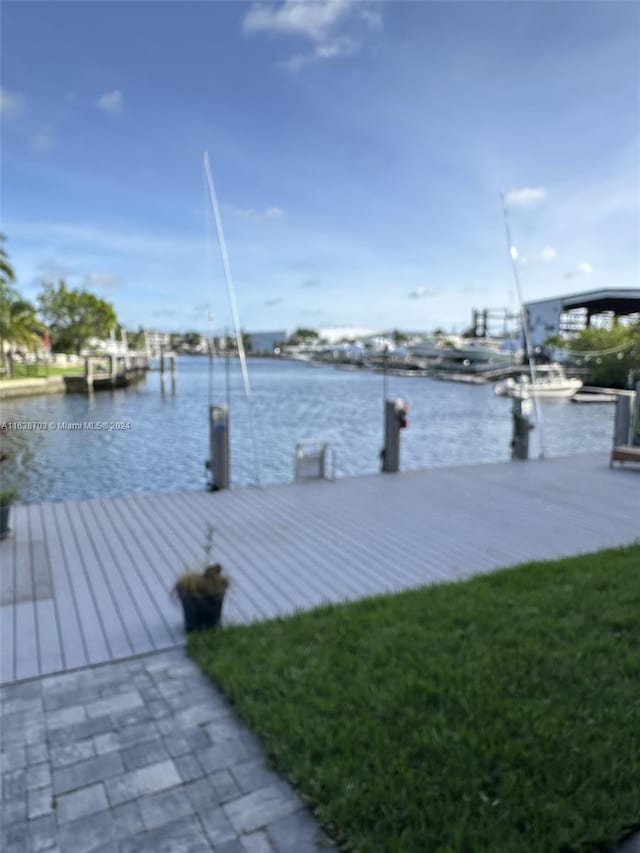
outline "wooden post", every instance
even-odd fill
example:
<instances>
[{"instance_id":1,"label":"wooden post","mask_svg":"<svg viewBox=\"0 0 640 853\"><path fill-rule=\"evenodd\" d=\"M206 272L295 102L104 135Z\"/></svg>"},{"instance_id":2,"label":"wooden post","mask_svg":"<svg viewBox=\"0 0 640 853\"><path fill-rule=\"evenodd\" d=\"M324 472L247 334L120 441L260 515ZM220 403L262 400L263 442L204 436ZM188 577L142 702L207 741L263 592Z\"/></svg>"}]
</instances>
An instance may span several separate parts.
<instances>
[{"instance_id":1,"label":"wooden post","mask_svg":"<svg viewBox=\"0 0 640 853\"><path fill-rule=\"evenodd\" d=\"M91 393L93 390L93 379L92 362L90 356L86 356L84 362L84 368L85 388L87 393Z\"/></svg>"},{"instance_id":2,"label":"wooden post","mask_svg":"<svg viewBox=\"0 0 640 853\"><path fill-rule=\"evenodd\" d=\"M533 427L527 413L523 409L523 405L524 401L518 397L514 397L512 408L512 429L511 456L512 460L527 460L529 456L529 433Z\"/></svg>"},{"instance_id":3,"label":"wooden post","mask_svg":"<svg viewBox=\"0 0 640 853\"><path fill-rule=\"evenodd\" d=\"M406 426L406 417L407 405L401 400L385 400L384 415L384 446L381 452L381 467L383 472L396 473L400 470L400 430Z\"/></svg>"}]
</instances>

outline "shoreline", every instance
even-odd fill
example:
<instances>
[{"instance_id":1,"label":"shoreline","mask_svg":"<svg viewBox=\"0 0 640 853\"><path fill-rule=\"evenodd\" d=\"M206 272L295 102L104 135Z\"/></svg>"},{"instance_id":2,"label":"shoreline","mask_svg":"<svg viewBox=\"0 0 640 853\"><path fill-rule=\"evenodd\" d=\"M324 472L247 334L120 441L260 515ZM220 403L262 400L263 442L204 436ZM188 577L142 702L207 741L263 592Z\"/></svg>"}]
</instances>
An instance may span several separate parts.
<instances>
[{"instance_id":1,"label":"shoreline","mask_svg":"<svg viewBox=\"0 0 640 853\"><path fill-rule=\"evenodd\" d=\"M50 377L8 379L0 382L0 400L9 399L26 396L34 396L42 394L59 393L65 393L65 384L63 375Z\"/></svg>"}]
</instances>

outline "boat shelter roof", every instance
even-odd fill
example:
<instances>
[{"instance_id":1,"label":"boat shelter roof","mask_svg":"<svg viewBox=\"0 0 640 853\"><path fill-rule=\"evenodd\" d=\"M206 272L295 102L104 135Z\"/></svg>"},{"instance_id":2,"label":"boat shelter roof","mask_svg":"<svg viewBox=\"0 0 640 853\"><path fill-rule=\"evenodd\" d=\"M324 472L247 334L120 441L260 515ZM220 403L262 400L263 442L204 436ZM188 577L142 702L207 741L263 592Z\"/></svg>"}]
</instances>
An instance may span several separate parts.
<instances>
[{"instance_id":1,"label":"boat shelter roof","mask_svg":"<svg viewBox=\"0 0 640 853\"><path fill-rule=\"evenodd\" d=\"M640 288L619 288L617 289L603 289L571 294L566 296L555 297L527 302L527 307L539 306L545 303L555 303L560 302L563 312L584 307L590 315L611 311L617 315L626 315L640 312Z\"/></svg>"}]
</instances>

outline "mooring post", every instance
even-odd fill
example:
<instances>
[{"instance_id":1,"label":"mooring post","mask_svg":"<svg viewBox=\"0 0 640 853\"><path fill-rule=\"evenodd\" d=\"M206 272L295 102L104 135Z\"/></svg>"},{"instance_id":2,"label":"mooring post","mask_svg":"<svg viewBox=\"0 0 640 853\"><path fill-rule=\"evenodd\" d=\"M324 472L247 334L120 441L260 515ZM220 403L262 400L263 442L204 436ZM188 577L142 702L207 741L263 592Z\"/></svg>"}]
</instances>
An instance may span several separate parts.
<instances>
[{"instance_id":1,"label":"mooring post","mask_svg":"<svg viewBox=\"0 0 640 853\"><path fill-rule=\"evenodd\" d=\"M226 404L209 406L209 424L210 456L207 466L211 474L209 486L211 491L215 491L229 488L230 481L229 472L229 411Z\"/></svg>"},{"instance_id":2,"label":"mooring post","mask_svg":"<svg viewBox=\"0 0 640 853\"><path fill-rule=\"evenodd\" d=\"M407 415L408 407L407 403L400 399L394 400L385 400L384 417L384 446L380 454L381 458L381 471L388 473L397 473L400 468L400 430L407 426Z\"/></svg>"},{"instance_id":3,"label":"mooring post","mask_svg":"<svg viewBox=\"0 0 640 853\"><path fill-rule=\"evenodd\" d=\"M92 364L91 357L87 356L84 360L84 367L85 389L90 394L93 390L93 379Z\"/></svg>"},{"instance_id":4,"label":"mooring post","mask_svg":"<svg viewBox=\"0 0 640 853\"><path fill-rule=\"evenodd\" d=\"M632 391L618 393L615 412L613 442L614 446L623 446L633 444L632 428L634 405L636 403L637 393Z\"/></svg>"},{"instance_id":5,"label":"mooring post","mask_svg":"<svg viewBox=\"0 0 640 853\"><path fill-rule=\"evenodd\" d=\"M512 409L513 431L511 445L511 458L514 460L527 460L529 456L529 433L534 427L528 416L528 402L519 397L514 397Z\"/></svg>"}]
</instances>

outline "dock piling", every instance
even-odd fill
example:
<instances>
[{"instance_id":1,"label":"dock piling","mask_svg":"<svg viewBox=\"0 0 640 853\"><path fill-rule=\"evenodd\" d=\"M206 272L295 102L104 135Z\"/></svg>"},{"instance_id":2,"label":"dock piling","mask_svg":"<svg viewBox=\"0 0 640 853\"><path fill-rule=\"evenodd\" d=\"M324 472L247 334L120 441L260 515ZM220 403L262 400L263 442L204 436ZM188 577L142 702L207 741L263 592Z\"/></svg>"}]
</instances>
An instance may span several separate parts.
<instances>
[{"instance_id":1,"label":"dock piling","mask_svg":"<svg viewBox=\"0 0 640 853\"><path fill-rule=\"evenodd\" d=\"M207 466L211 475L209 490L214 491L228 489L230 484L229 467L229 411L226 404L218 405L211 404L209 408L209 426L210 456Z\"/></svg>"},{"instance_id":2,"label":"dock piling","mask_svg":"<svg viewBox=\"0 0 640 853\"><path fill-rule=\"evenodd\" d=\"M511 445L511 456L512 460L528 460L529 456L529 433L534 427L529 418L527 408L524 404L530 402L514 396L513 400L512 413L513 429Z\"/></svg>"},{"instance_id":3,"label":"dock piling","mask_svg":"<svg viewBox=\"0 0 640 853\"><path fill-rule=\"evenodd\" d=\"M380 454L381 458L381 471L389 473L397 473L400 469L400 430L407 426L407 415L408 407L407 403L400 399L394 400L385 400L384 417L384 446Z\"/></svg>"}]
</instances>

